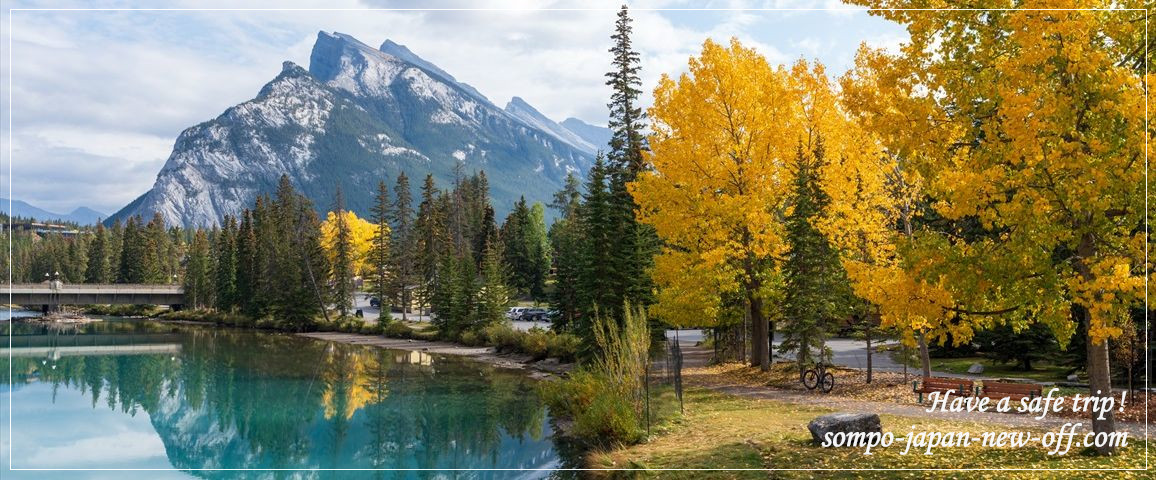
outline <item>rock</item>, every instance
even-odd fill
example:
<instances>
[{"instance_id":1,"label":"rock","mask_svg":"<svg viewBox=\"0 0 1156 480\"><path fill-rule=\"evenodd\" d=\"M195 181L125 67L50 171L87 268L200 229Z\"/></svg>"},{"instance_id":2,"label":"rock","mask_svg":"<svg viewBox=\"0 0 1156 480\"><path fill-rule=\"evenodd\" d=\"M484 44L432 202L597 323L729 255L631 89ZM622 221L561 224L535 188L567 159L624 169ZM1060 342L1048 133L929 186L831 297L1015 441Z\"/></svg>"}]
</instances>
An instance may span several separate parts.
<instances>
[{"instance_id":1,"label":"rock","mask_svg":"<svg viewBox=\"0 0 1156 480\"><path fill-rule=\"evenodd\" d=\"M1080 380L1079 379L1078 375L1074 374L1067 376L1067 380L1071 382L1077 382Z\"/></svg>"},{"instance_id":2,"label":"rock","mask_svg":"<svg viewBox=\"0 0 1156 480\"><path fill-rule=\"evenodd\" d=\"M974 363L968 368L967 372L970 374L979 374L983 373L984 369L983 365L978 363Z\"/></svg>"},{"instance_id":3,"label":"rock","mask_svg":"<svg viewBox=\"0 0 1156 480\"><path fill-rule=\"evenodd\" d=\"M867 413L836 413L821 416L814 419L807 425L816 444L820 444L828 432L835 433L842 432L846 433L859 432L882 432L879 414Z\"/></svg>"}]
</instances>

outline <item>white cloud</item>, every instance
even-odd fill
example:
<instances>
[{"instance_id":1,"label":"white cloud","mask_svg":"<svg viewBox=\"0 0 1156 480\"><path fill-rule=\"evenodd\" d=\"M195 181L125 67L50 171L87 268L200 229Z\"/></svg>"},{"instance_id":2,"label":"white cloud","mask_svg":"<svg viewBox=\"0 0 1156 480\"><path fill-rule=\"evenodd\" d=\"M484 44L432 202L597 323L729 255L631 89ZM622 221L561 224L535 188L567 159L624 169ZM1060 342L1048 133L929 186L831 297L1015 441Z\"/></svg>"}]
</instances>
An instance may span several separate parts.
<instances>
[{"instance_id":1,"label":"white cloud","mask_svg":"<svg viewBox=\"0 0 1156 480\"><path fill-rule=\"evenodd\" d=\"M475 87L500 107L512 96L521 96L546 115L557 120L572 116L597 124L605 124L609 37L620 0L531 2L461 1L438 2L439 8L495 8L499 11L316 11L14 12L12 29L0 34L5 59L12 53L14 85L7 85L8 64L0 66L4 93L13 93L13 105L2 95L0 107L13 109L17 154L12 165L14 197L49 209L68 210L80 204L113 211L149 187L181 130L214 117L228 107L253 97L279 70L284 59L306 66L318 30L346 32L375 47L388 37ZM818 56L831 66L832 74L842 73L859 42L868 37L894 43L894 29L879 27L885 23L860 12L702 11L657 11L653 8L699 8L704 4L683 0L631 1L635 46L642 54L644 103L661 74L685 72L688 58L699 53L705 37L724 42L734 36L764 54L773 63L786 63L803 56ZM423 8L427 2L409 1L336 0L295 3L298 8L313 5L326 8ZM829 2L753 1L724 0L705 4L708 9L826 7ZM279 8L278 1L178 0L170 5L193 8ZM64 195L51 195L51 183L74 186ZM550 11L541 8L594 8L596 10ZM29 1L13 4L15 8L39 5ZM85 162L80 168L68 168L68 162ZM9 21L7 11L0 16L3 26ZM15 51L7 52L9 36Z\"/></svg>"}]
</instances>

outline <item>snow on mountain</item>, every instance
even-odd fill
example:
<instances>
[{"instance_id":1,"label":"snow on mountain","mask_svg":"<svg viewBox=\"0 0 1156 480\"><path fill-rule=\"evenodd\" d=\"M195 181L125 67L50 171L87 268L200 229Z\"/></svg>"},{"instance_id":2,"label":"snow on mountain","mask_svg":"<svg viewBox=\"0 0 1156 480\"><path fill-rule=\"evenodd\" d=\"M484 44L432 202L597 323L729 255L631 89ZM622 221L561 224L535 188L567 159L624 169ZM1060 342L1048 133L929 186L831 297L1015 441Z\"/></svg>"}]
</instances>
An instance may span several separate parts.
<instances>
[{"instance_id":1,"label":"snow on mountain","mask_svg":"<svg viewBox=\"0 0 1156 480\"><path fill-rule=\"evenodd\" d=\"M530 127L547 132L571 146L589 154L594 154L598 148L576 133L549 119L519 97L513 97L505 107L505 111Z\"/></svg>"},{"instance_id":2,"label":"snow on mountain","mask_svg":"<svg viewBox=\"0 0 1156 480\"><path fill-rule=\"evenodd\" d=\"M517 99L504 111L474 89L400 45L387 41L377 50L346 34L320 32L311 53L309 70L286 61L280 74L266 85L254 99L228 109L218 117L183 131L152 188L109 219L160 212L170 222L188 227L217 225L225 215L239 215L259 193L270 192L283 173L322 210L331 204L337 184L344 190L348 207L359 214L367 215L377 181L393 179L404 170L416 188L428 172L444 187L452 181L455 166L461 162L467 173L485 169L497 213L502 217L522 194L530 201L548 202L569 171L586 172L593 161L594 146Z\"/></svg>"},{"instance_id":3,"label":"snow on mountain","mask_svg":"<svg viewBox=\"0 0 1156 480\"><path fill-rule=\"evenodd\" d=\"M561 126L581 137L585 141L595 146L599 150L608 151L612 133L609 128L592 125L574 117L570 117L560 123Z\"/></svg>"}]
</instances>

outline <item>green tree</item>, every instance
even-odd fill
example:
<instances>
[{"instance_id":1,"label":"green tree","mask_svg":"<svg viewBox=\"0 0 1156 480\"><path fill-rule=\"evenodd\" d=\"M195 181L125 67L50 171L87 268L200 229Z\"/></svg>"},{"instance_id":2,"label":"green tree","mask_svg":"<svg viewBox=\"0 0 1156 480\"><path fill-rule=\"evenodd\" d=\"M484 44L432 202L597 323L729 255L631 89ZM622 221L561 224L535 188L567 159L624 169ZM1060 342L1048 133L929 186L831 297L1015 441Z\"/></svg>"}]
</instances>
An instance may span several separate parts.
<instances>
[{"instance_id":1,"label":"green tree","mask_svg":"<svg viewBox=\"0 0 1156 480\"><path fill-rule=\"evenodd\" d=\"M822 356L826 356L825 341L835 322L848 315L851 296L850 284L839 260L838 252L833 249L824 235L814 226L814 222L823 216L829 199L820 186L819 172L825 165L823 144L821 138L816 141L813 152L805 152L801 144L797 149L794 164L794 190L790 200L790 211L786 220L787 257L782 266L785 283L785 318L783 331L784 337L781 349L785 352L795 352L800 369L816 360L812 356L816 351Z\"/></svg>"},{"instance_id":2,"label":"green tree","mask_svg":"<svg viewBox=\"0 0 1156 480\"><path fill-rule=\"evenodd\" d=\"M214 258L215 294L216 307L223 311L229 311L238 305L236 277L237 263L237 225L235 217L227 214L222 223L222 227L215 239Z\"/></svg>"},{"instance_id":3,"label":"green tree","mask_svg":"<svg viewBox=\"0 0 1156 480\"><path fill-rule=\"evenodd\" d=\"M341 187L337 186L334 204L334 210L336 214L336 235L334 245L335 254L332 267L333 301L340 315L345 317L353 301L353 276L352 257L353 253L352 238L349 225L344 216L345 206Z\"/></svg>"},{"instance_id":4,"label":"green tree","mask_svg":"<svg viewBox=\"0 0 1156 480\"><path fill-rule=\"evenodd\" d=\"M390 247L391 239L391 232L389 226L389 218L391 213L389 192L385 182L381 181L378 186L378 191L375 204L371 211L371 220L375 225L369 254L370 280L372 291L379 300L382 314L381 319L389 320L389 305L393 303L396 284L391 277L391 262L393 258Z\"/></svg>"},{"instance_id":5,"label":"green tree","mask_svg":"<svg viewBox=\"0 0 1156 480\"><path fill-rule=\"evenodd\" d=\"M88 260L85 273L85 280L89 283L110 283L109 248L109 235L102 223L98 223L91 241L88 246Z\"/></svg>"},{"instance_id":6,"label":"green tree","mask_svg":"<svg viewBox=\"0 0 1156 480\"><path fill-rule=\"evenodd\" d=\"M417 259L418 251L415 233L415 221L409 179L402 171L397 178L395 188L396 199L391 212L392 235L391 266L393 273L394 289L400 296L403 321L407 319L407 315L413 302L412 293L415 286L419 281L417 269Z\"/></svg>"},{"instance_id":7,"label":"green tree","mask_svg":"<svg viewBox=\"0 0 1156 480\"><path fill-rule=\"evenodd\" d=\"M187 255L185 271L183 282L185 297L190 307L201 308L211 305L213 301L213 291L210 260L209 243L206 232L202 229L197 229Z\"/></svg>"},{"instance_id":8,"label":"green tree","mask_svg":"<svg viewBox=\"0 0 1156 480\"><path fill-rule=\"evenodd\" d=\"M578 217L582 199L579 179L572 174L568 174L563 189L556 193L550 206L559 212L559 217L551 226L548 234L554 266L554 288L550 297L550 305L561 314L555 321L554 329L562 331L571 329L581 309L579 284L580 278L582 254L582 232Z\"/></svg>"}]
</instances>

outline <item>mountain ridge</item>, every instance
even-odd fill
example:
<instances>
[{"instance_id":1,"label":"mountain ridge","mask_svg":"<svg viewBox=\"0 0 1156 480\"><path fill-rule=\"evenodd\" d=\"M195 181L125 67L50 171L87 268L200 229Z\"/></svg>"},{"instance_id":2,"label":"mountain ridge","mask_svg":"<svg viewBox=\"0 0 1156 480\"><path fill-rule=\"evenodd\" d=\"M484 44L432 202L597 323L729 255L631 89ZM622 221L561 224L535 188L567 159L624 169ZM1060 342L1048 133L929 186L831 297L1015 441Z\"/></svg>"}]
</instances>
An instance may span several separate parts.
<instances>
[{"instance_id":1,"label":"mountain ridge","mask_svg":"<svg viewBox=\"0 0 1156 480\"><path fill-rule=\"evenodd\" d=\"M486 171L496 211L500 219L520 196L547 203L569 172L584 173L593 162L593 149L582 137L543 116L527 104L521 113L537 114L540 126L493 104L480 92L389 39L377 50L346 34L321 32L313 46L308 70L290 62L250 100L228 108L220 115L182 131L152 188L106 220L160 212L168 222L188 227L217 225L225 215L239 215L258 195L271 192L281 174L288 174L295 185L323 212L339 185L345 192L347 207L360 215L367 215L378 180L391 184L400 171L410 176L415 192L425 174L433 174L440 188L448 187L459 172Z\"/></svg>"}]
</instances>

